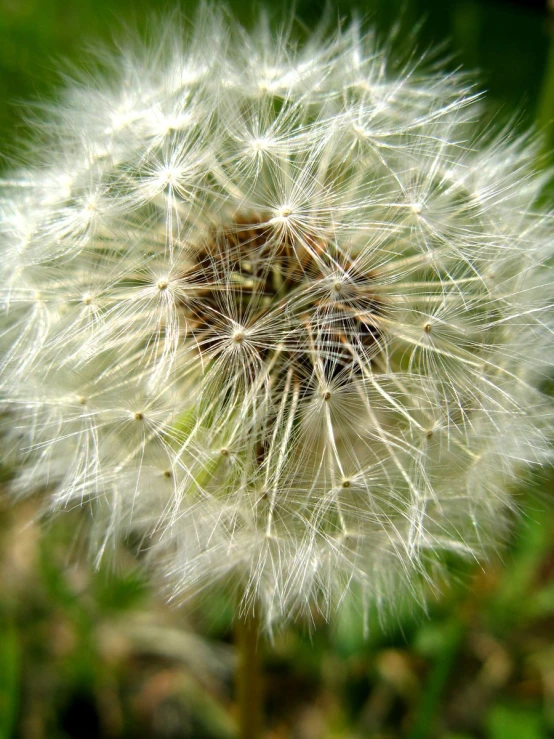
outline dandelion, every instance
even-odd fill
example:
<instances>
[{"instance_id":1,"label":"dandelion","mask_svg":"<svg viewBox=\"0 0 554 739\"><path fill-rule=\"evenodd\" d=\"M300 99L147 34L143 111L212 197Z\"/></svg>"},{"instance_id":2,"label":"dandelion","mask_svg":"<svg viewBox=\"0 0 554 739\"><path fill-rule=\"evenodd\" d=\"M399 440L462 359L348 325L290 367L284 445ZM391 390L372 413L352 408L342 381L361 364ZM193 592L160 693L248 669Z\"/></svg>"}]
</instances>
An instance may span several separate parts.
<instances>
[{"instance_id":1,"label":"dandelion","mask_svg":"<svg viewBox=\"0 0 554 739\"><path fill-rule=\"evenodd\" d=\"M100 556L117 541L137 534L176 600L217 584L241 593L241 610L257 609L268 629L302 613L330 615L352 587L364 603L384 608L396 600L401 586L415 591L434 578L445 553L481 558L501 537L515 500L509 491L523 467L547 462L551 407L540 390L552 360L551 321L552 216L536 205L545 180L532 169L537 147L532 137L479 131L480 97L466 75L443 73L424 60L395 60L392 49L354 22L332 34L317 31L302 45L294 42L288 27L275 34L264 19L249 34L222 11L204 9L190 30L159 26L157 43L132 46L103 61L107 69L69 85L46 120L28 163L2 183L2 358L0 379L12 447L20 452L15 492L45 491L49 507L92 506Z\"/></svg>"}]
</instances>

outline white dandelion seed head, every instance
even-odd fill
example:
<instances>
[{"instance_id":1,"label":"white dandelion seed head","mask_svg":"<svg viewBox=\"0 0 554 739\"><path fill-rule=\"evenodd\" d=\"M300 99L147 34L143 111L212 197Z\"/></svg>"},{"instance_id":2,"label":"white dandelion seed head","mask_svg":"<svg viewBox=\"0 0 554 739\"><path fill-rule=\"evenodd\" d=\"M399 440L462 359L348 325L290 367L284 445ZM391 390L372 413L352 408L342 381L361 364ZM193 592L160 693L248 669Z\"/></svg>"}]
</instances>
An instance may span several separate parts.
<instances>
[{"instance_id":1,"label":"white dandelion seed head","mask_svg":"<svg viewBox=\"0 0 554 739\"><path fill-rule=\"evenodd\" d=\"M0 381L12 444L21 451L15 491L46 490L51 507L94 505L99 555L116 540L138 533L178 599L217 583L243 592L243 608L257 602L269 627L316 608L327 618L351 587L361 591L364 603L392 603L401 584L415 590L431 577L444 552L481 558L497 541L514 501L509 489L524 466L547 463L552 408L540 388L552 365L552 216L536 205L545 178L533 171L534 141L505 129L484 139L476 129L480 98L464 76L425 69L425 62L395 64L391 50L354 23L332 35L317 31L303 44L295 44L288 28L276 33L263 19L250 34L218 10L204 10L190 30L159 26L160 44L138 45L106 58L108 71L70 86L45 123L34 161L3 182L0 197L2 254L0 292L2 307Z\"/></svg>"}]
</instances>

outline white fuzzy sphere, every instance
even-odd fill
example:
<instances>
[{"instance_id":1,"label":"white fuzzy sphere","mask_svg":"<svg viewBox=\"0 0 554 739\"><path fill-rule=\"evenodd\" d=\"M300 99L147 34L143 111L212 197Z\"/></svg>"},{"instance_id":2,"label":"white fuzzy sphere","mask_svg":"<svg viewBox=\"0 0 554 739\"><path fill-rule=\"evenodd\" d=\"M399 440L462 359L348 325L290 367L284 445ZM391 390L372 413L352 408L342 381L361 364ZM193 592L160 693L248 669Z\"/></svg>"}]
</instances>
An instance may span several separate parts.
<instances>
[{"instance_id":1,"label":"white fuzzy sphere","mask_svg":"<svg viewBox=\"0 0 554 739\"><path fill-rule=\"evenodd\" d=\"M250 34L220 11L204 10L190 30L160 25L158 44L138 45L103 60L106 68L69 86L51 112L27 165L1 183L1 384L12 447L20 451L15 489L26 494L43 488L51 507L92 505L101 549L123 537L140 537L177 598L217 583L242 590L244 605L258 603L268 627L314 607L327 616L352 585L367 603L391 603L401 583L413 587L431 577L445 552L482 557L503 531L512 483L525 465L546 462L551 405L538 389L551 364L553 218L535 207L544 180L533 171L534 143L505 130L484 139L479 130L480 103L466 77L393 61L390 51L354 23L331 36L319 32L297 47L285 30L275 34L263 20Z\"/></svg>"}]
</instances>

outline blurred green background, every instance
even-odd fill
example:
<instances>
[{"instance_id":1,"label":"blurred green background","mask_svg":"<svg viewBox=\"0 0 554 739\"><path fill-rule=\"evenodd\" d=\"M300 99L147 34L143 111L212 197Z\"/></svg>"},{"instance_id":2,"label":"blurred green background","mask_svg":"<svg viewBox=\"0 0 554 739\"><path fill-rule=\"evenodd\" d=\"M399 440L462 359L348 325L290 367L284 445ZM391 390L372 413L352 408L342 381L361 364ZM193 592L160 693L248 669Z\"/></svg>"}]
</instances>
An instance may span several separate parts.
<instances>
[{"instance_id":1,"label":"blurred green background","mask_svg":"<svg viewBox=\"0 0 554 739\"><path fill-rule=\"evenodd\" d=\"M554 736L554 512L551 500L554 476L545 472L519 491L524 516L515 524L512 544L484 570L469 567L452 569L452 583L440 596L431 594L428 613L408 607L387 624L371 623L367 639L356 611L344 609L333 625L320 624L310 633L299 623L265 647L267 739L387 738L428 739L546 739ZM46 526L35 523L37 503L31 500L17 506L0 496L0 739L229 738L236 737L236 707L233 696L232 605L213 594L190 608L170 609L158 599L127 552L119 554L117 569L94 571L87 558L84 514L71 511ZM421 49L442 44L451 55L450 68L460 65L478 72L492 111L500 120L518 112L522 129L533 124L544 131L544 165L552 157L554 105L554 16L542 2L511 3L482 0L363 0L355 7L384 30L400 17L407 33L417 26ZM0 0L0 167L6 167L29 132L23 102L53 96L60 84L60 59L85 66L87 44L116 38L124 23L144 28L151 13L164 9L151 1L117 2L97 0ZM323 12L324 3L296 0L297 28L311 27ZM234 0L232 8L246 24L257 14L253 3ZM331 5L331 17L349 15L351 4L339 1ZM185 13L193 13L194 3L182 3Z\"/></svg>"}]
</instances>

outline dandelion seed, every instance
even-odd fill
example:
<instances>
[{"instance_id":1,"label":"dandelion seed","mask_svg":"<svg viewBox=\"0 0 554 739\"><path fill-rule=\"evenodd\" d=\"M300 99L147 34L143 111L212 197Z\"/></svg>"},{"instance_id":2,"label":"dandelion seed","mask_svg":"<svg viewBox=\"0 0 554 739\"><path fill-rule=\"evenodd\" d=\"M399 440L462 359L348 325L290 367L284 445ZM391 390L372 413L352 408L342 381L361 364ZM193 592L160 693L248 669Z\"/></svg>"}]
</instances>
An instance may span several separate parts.
<instances>
[{"instance_id":1,"label":"dandelion seed","mask_svg":"<svg viewBox=\"0 0 554 739\"><path fill-rule=\"evenodd\" d=\"M301 613L329 615L350 589L359 589L363 603L393 604L402 584L415 593L432 580L444 552L480 558L497 542L514 502L509 488L525 465L547 463L552 407L539 388L552 367L552 216L538 205L544 178L532 169L535 141L505 129L488 139L474 130L480 99L465 76L425 70L425 61L397 65L392 50L354 23L333 35L318 31L300 45L284 30L275 36L264 20L251 35L216 10L205 10L190 32L161 27L161 48L126 50L111 60L109 78L70 86L46 123L36 160L1 183L1 388L13 443L22 451L15 491L49 490L51 506L95 505L101 553L111 541L138 532L175 599L217 584L242 589L244 610L255 603L269 628Z\"/></svg>"}]
</instances>

